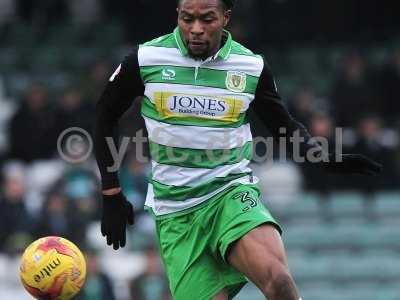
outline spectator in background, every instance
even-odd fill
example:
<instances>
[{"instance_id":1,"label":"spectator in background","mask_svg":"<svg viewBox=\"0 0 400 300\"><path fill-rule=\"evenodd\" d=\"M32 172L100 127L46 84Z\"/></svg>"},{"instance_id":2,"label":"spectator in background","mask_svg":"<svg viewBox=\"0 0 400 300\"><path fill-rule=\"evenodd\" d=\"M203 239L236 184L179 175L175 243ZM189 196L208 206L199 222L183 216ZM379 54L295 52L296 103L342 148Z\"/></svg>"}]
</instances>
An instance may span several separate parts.
<instances>
[{"instance_id":1,"label":"spectator in background","mask_svg":"<svg viewBox=\"0 0 400 300\"><path fill-rule=\"evenodd\" d=\"M356 141L351 150L366 155L383 164L384 168L382 174L376 177L362 177L354 176L348 186L350 188L357 189L364 194L364 215L367 221L369 222L377 220L375 206L375 193L382 189L389 188L392 186L397 186L398 182L397 166L396 168L394 149L391 149L384 144L385 131L382 127L382 120L375 115L370 114L365 116L359 121Z\"/></svg>"},{"instance_id":2,"label":"spectator in background","mask_svg":"<svg viewBox=\"0 0 400 300\"><path fill-rule=\"evenodd\" d=\"M328 142L329 148L325 150L333 153L335 149L334 148L334 132L335 134L334 129L335 129L333 121L331 117L326 114L322 112L316 112L311 116L310 123L310 134L315 137L321 137L327 140Z\"/></svg>"},{"instance_id":3,"label":"spectator in background","mask_svg":"<svg viewBox=\"0 0 400 300\"><path fill-rule=\"evenodd\" d=\"M7 24L11 22L14 16L15 12L15 5L13 0L0 0L0 30L2 29L1 27L5 24Z\"/></svg>"},{"instance_id":4,"label":"spectator in background","mask_svg":"<svg viewBox=\"0 0 400 300\"><path fill-rule=\"evenodd\" d=\"M377 177L367 177L353 181L353 185L354 185L367 192L373 192L381 188L387 188L395 185L396 179L396 166L393 162L395 161L394 150L389 148L383 143L384 131L382 127L382 120L378 117L374 115L368 115L361 119L358 128L358 137L354 146L351 150L368 156L384 165L384 170L381 176Z\"/></svg>"},{"instance_id":5,"label":"spectator in background","mask_svg":"<svg viewBox=\"0 0 400 300\"><path fill-rule=\"evenodd\" d=\"M79 219L81 228L85 228L91 221L97 220L100 216L99 202L96 198L97 194L97 179L93 173L81 168L72 168L63 174L63 189L64 193L68 198L74 209L75 217Z\"/></svg>"},{"instance_id":6,"label":"spectator in background","mask_svg":"<svg viewBox=\"0 0 400 300\"><path fill-rule=\"evenodd\" d=\"M307 190L311 190L317 192L319 195L319 213L324 220L331 223L333 220L332 213L330 209L330 199L329 197L332 190L340 188L345 185L347 178L343 179L343 176L331 174L328 174L326 171L316 167L312 164L305 163L301 165ZM318 138L322 138L328 144L322 143L323 147L328 146L327 152L334 153L336 144L335 127L333 121L330 116L320 112L312 114L309 127L311 135Z\"/></svg>"},{"instance_id":7,"label":"spectator in background","mask_svg":"<svg viewBox=\"0 0 400 300\"><path fill-rule=\"evenodd\" d=\"M77 214L72 202L70 202L58 189L50 192L48 198L44 204L38 221L36 233L37 237L47 236L52 235L57 236L61 236L70 240L78 245L84 245L85 239L85 227L81 225L82 219L81 221L78 214Z\"/></svg>"},{"instance_id":8,"label":"spectator in background","mask_svg":"<svg viewBox=\"0 0 400 300\"><path fill-rule=\"evenodd\" d=\"M8 125L10 120L14 114L17 107L15 101L7 96L5 81L3 79L1 75L0 76L0 133L0 167L2 164L3 160L7 154L9 145L8 139Z\"/></svg>"},{"instance_id":9,"label":"spectator in background","mask_svg":"<svg viewBox=\"0 0 400 300\"><path fill-rule=\"evenodd\" d=\"M307 127L310 125L310 120L315 112L316 108L316 101L314 91L313 89L308 87L309 88L302 88L297 91L294 96L289 106L289 110L296 118L296 119Z\"/></svg>"},{"instance_id":10,"label":"spectator in background","mask_svg":"<svg viewBox=\"0 0 400 300\"><path fill-rule=\"evenodd\" d=\"M77 89L73 88L69 88L64 91L61 100L58 105L56 113L56 120L57 136L64 130L71 127L79 127L84 129L89 132L91 131L92 127L92 117L94 109L92 103L83 100L81 92Z\"/></svg>"},{"instance_id":11,"label":"spectator in background","mask_svg":"<svg viewBox=\"0 0 400 300\"><path fill-rule=\"evenodd\" d=\"M170 300L171 298L170 293L168 287L167 281L164 274L157 249L151 244L145 251L146 264L146 268L143 274L133 280L130 284L131 300Z\"/></svg>"},{"instance_id":12,"label":"spectator in background","mask_svg":"<svg viewBox=\"0 0 400 300\"><path fill-rule=\"evenodd\" d=\"M389 124L395 124L399 125L400 117L400 52L400 47L393 52L393 53L389 61L385 65L382 70L381 75L378 95L381 106L381 114Z\"/></svg>"},{"instance_id":13,"label":"spectator in background","mask_svg":"<svg viewBox=\"0 0 400 300\"><path fill-rule=\"evenodd\" d=\"M228 24L228 29L239 43L250 44L250 49L261 48L259 36L257 32L259 24L254 20L258 18L252 18L250 23L249 20L252 17L249 13L257 12L257 1L253 0L248 0L244 1L236 1L235 18Z\"/></svg>"},{"instance_id":14,"label":"spectator in background","mask_svg":"<svg viewBox=\"0 0 400 300\"><path fill-rule=\"evenodd\" d=\"M19 15L24 21L33 25L40 26L42 30L48 28L55 24L60 23L66 19L67 15L67 9L66 0L42 0L38 1L32 0L17 0L17 10Z\"/></svg>"},{"instance_id":15,"label":"spectator in background","mask_svg":"<svg viewBox=\"0 0 400 300\"><path fill-rule=\"evenodd\" d=\"M74 21L79 24L83 25L96 22L99 18L101 13L100 5L99 4L99 0L68 0L67 3L71 15Z\"/></svg>"},{"instance_id":16,"label":"spectator in background","mask_svg":"<svg viewBox=\"0 0 400 300\"><path fill-rule=\"evenodd\" d=\"M303 171L307 189L317 191L324 195L326 195L329 191L340 183L339 178L333 175L325 173L327 172L318 168L317 168L311 164L306 163L301 165ZM317 112L312 115L309 121L309 126L310 134L315 137L322 138L327 141L328 149L325 150L333 153L335 150L335 128L332 119L327 115L321 112Z\"/></svg>"},{"instance_id":17,"label":"spectator in background","mask_svg":"<svg viewBox=\"0 0 400 300\"><path fill-rule=\"evenodd\" d=\"M342 70L337 76L336 81L334 84L331 98L334 117L338 126L343 127L354 127L363 114L376 111L377 107L373 100L371 86L367 78L365 62L364 60L358 52L353 51L345 56L343 60Z\"/></svg>"},{"instance_id":18,"label":"spectator in background","mask_svg":"<svg viewBox=\"0 0 400 300\"><path fill-rule=\"evenodd\" d=\"M97 253L94 251L90 251L86 253L87 273L86 283L85 284L82 291L80 293L76 298L76 300L116 300L113 287L111 280L101 269L99 265ZM134 300L139 300L138 298Z\"/></svg>"},{"instance_id":19,"label":"spectator in background","mask_svg":"<svg viewBox=\"0 0 400 300\"><path fill-rule=\"evenodd\" d=\"M48 159L52 157L56 149L55 118L53 112L48 103L48 92L43 86L35 85L29 89L25 100L12 118L9 125L9 141L10 145L9 154L10 158L18 159L27 162L32 162L33 160Z\"/></svg>"},{"instance_id":20,"label":"spectator in background","mask_svg":"<svg viewBox=\"0 0 400 300\"><path fill-rule=\"evenodd\" d=\"M3 169L3 179L0 200L0 250L5 251L5 250L9 251L18 236L26 236L27 239L32 236L33 220L29 214L25 206L26 196L26 186L23 166L18 164L10 164Z\"/></svg>"},{"instance_id":21,"label":"spectator in background","mask_svg":"<svg viewBox=\"0 0 400 300\"><path fill-rule=\"evenodd\" d=\"M130 43L135 43L142 42L149 39L157 34L162 27L166 34L172 30L171 24L176 22L177 13L173 8L176 3L169 1L157 1L156 7L154 1L142 0L138 0L134 1L130 0L120 0L116 6L114 1L108 0L100 0L103 6L103 10L108 14L109 19L116 19L122 21L125 31L126 40ZM147 30L137 30L140 28L144 28Z\"/></svg>"},{"instance_id":22,"label":"spectator in background","mask_svg":"<svg viewBox=\"0 0 400 300\"><path fill-rule=\"evenodd\" d=\"M88 73L89 74L87 78L84 78L81 84L81 89L83 96L84 100L90 103L95 103L99 99L110 76L110 66L107 60L99 60L93 64Z\"/></svg>"}]
</instances>

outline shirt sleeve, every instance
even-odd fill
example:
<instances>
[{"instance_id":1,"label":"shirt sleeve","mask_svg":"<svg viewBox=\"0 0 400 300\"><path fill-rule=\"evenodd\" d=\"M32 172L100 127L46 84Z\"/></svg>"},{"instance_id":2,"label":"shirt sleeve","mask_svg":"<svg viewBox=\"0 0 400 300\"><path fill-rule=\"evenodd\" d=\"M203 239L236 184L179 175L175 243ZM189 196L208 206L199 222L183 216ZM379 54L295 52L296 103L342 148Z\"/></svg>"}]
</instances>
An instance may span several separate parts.
<instances>
[{"instance_id":1,"label":"shirt sleeve","mask_svg":"<svg viewBox=\"0 0 400 300\"><path fill-rule=\"evenodd\" d=\"M141 78L138 60L138 48L136 47L133 52L124 59L111 77L96 106L96 116L94 134L94 144L97 163L100 171L101 176L102 188L107 189L119 187L118 171L107 169L114 165L114 160L107 142L107 138L111 138L117 148L119 135L118 130L118 121L123 114L131 105L136 97L144 95L144 85Z\"/></svg>"},{"instance_id":2,"label":"shirt sleeve","mask_svg":"<svg viewBox=\"0 0 400 300\"><path fill-rule=\"evenodd\" d=\"M255 98L251 105L252 110L255 114L269 130L274 138L277 140L282 137L286 138L286 143L288 152L293 155L293 148L290 141L296 131L298 130L299 138L304 141L299 144L299 154L303 157L307 157L306 154L308 150L318 148L320 149L313 152L315 153L322 150L319 144L315 141L314 141L304 125L294 119L284 105L278 92L276 84L270 68L267 62L264 59L264 66L256 89Z\"/></svg>"}]
</instances>

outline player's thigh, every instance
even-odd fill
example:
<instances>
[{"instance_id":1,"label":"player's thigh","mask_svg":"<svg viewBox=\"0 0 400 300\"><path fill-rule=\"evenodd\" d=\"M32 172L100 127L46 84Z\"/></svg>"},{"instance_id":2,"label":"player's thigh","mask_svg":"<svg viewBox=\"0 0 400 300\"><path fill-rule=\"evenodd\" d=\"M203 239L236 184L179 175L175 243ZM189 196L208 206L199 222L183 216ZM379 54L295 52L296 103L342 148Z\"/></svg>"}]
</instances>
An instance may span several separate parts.
<instances>
[{"instance_id":1,"label":"player's thigh","mask_svg":"<svg viewBox=\"0 0 400 300\"><path fill-rule=\"evenodd\" d=\"M177 300L197 299L202 300L209 300L213 299L218 300L227 300L228 298L227 294L225 291L226 284L221 277L223 276L220 272L218 264L211 255L204 253L191 264L186 267L183 273L177 274L169 273L169 277L177 279L172 289L173 298ZM176 261L177 264L182 263L181 261Z\"/></svg>"},{"instance_id":2,"label":"player's thigh","mask_svg":"<svg viewBox=\"0 0 400 300\"><path fill-rule=\"evenodd\" d=\"M210 252L208 244L209 236L210 232L205 230L201 221L205 220L200 210L194 213L167 219L157 221L157 230L160 246L160 252L168 279L171 292L174 300L185 300L189 299L204 300L214 299L218 295L218 300L225 300L221 291L237 285L242 284L245 279L239 272L222 260L217 260L215 256Z\"/></svg>"},{"instance_id":3,"label":"player's thigh","mask_svg":"<svg viewBox=\"0 0 400 300\"><path fill-rule=\"evenodd\" d=\"M280 235L277 229L273 226L269 224L263 224L250 231L245 235L230 246L227 258L230 264L245 275L259 287L265 285L265 281L270 277L272 277L278 273L283 271L288 272L287 261L283 243Z\"/></svg>"}]
</instances>

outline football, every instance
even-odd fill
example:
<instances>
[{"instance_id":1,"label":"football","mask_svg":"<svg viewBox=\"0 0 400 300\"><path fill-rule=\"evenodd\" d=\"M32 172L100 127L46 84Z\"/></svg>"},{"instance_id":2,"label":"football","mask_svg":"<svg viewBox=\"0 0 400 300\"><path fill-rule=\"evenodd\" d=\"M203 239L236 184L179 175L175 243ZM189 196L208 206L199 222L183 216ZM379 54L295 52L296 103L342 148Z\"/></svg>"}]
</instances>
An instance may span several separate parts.
<instances>
[{"instance_id":1,"label":"football","mask_svg":"<svg viewBox=\"0 0 400 300\"><path fill-rule=\"evenodd\" d=\"M83 255L76 245L64 238L54 236L41 238L29 245L23 254L20 269L20 278L24 287L34 298L42 300L68 300L73 298L81 289L84 284L86 276L86 263Z\"/></svg>"}]
</instances>

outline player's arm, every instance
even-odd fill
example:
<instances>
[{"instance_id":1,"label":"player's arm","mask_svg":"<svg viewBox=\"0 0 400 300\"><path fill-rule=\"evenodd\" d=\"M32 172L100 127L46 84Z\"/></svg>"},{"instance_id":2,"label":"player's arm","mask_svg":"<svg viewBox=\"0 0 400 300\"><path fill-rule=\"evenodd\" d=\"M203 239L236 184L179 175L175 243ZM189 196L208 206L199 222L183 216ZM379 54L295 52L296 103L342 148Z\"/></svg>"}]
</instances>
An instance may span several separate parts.
<instances>
[{"instance_id":1,"label":"player's arm","mask_svg":"<svg viewBox=\"0 0 400 300\"><path fill-rule=\"evenodd\" d=\"M137 48L128 56L127 56L111 77L97 104L96 109L95 142L96 157L101 175L102 190L106 191L119 188L118 171L109 169L114 165L114 159L107 142L107 138L112 138L114 145L118 145L118 121L123 114L131 105L135 97L143 95L144 90L144 86L140 76L137 54Z\"/></svg>"},{"instance_id":2,"label":"player's arm","mask_svg":"<svg viewBox=\"0 0 400 300\"><path fill-rule=\"evenodd\" d=\"M111 169L115 162L110 149L117 148L118 142L118 123L120 118L123 114L131 105L136 96L144 95L144 86L140 74L138 62L137 48L132 54L126 57L122 63L111 77L103 93L96 106L96 117L94 135L94 143L96 158L101 175L102 195L103 200L102 211L101 229L103 236L106 236L108 245L113 245L115 250L124 246L126 241L125 238L126 224L133 224L134 218L132 205L127 201L121 190L118 177L118 170ZM110 148L109 145L110 137L115 147Z\"/></svg>"},{"instance_id":3,"label":"player's arm","mask_svg":"<svg viewBox=\"0 0 400 300\"><path fill-rule=\"evenodd\" d=\"M380 172L382 167L381 165L359 154L346 154L342 155L340 161L336 161L334 153L326 153L312 137L304 126L293 118L284 105L278 92L273 75L268 64L264 60L264 66L258 84L256 91L255 98L251 105L254 112L270 131L273 137L277 139L281 137L286 138L289 154L293 148L289 144L290 139L297 133L297 137L302 141L299 146L300 156L307 159L307 155L308 151L312 151L317 157L325 157L324 161L315 164L331 172L354 174L363 174L372 175Z\"/></svg>"}]
</instances>

